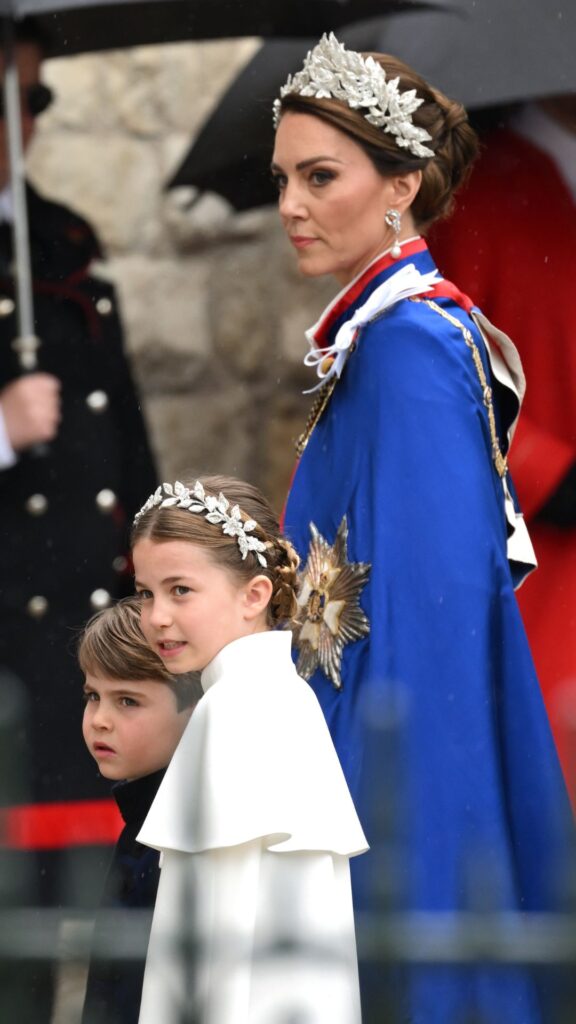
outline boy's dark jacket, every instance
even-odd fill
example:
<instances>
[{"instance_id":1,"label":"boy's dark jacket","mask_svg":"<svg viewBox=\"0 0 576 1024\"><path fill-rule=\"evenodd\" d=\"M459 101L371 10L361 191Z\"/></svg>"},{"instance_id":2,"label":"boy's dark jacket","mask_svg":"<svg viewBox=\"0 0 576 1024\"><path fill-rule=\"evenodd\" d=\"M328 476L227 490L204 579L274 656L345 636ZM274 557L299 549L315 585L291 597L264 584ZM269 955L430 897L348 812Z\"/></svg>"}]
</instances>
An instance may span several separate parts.
<instances>
[{"instance_id":1,"label":"boy's dark jacket","mask_svg":"<svg viewBox=\"0 0 576 1024\"><path fill-rule=\"evenodd\" d=\"M165 768L155 773L130 782L119 783L112 789L126 825L117 842L106 880L100 909L96 921L94 939L99 949L108 948L107 935L110 928L118 935L118 930L112 922L106 920L106 911L127 910L121 929L130 937L131 910L151 910L145 926L149 932L159 879L159 852L142 845L136 839L164 775ZM93 958L90 965L82 1020L82 1024L138 1024L145 962L145 958L118 961ZM138 930L137 941L142 942L142 921L139 915L136 926Z\"/></svg>"}]
</instances>

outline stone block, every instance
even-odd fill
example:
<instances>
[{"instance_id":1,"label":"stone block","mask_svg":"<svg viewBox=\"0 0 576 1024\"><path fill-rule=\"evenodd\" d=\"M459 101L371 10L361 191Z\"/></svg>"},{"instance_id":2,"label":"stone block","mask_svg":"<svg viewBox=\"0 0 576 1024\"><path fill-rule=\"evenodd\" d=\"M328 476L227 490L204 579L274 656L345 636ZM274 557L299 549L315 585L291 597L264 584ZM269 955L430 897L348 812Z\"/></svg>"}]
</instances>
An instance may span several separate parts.
<instances>
[{"instance_id":1,"label":"stone block","mask_svg":"<svg viewBox=\"0 0 576 1024\"><path fill-rule=\"evenodd\" d=\"M157 66L154 87L159 109L165 126L175 129L197 132L231 82L255 52L260 44L258 40L248 38L240 40L221 40L184 44L174 44L161 48L164 52ZM159 48L146 48L152 51L151 58L155 56Z\"/></svg>"},{"instance_id":2,"label":"stone block","mask_svg":"<svg viewBox=\"0 0 576 1024\"><path fill-rule=\"evenodd\" d=\"M145 412L161 474L165 480L188 479L207 473L223 473L249 479L254 478L255 468L249 427L251 416L251 399L234 385L224 386L220 383L213 382L212 386L177 396L151 396L145 402Z\"/></svg>"},{"instance_id":3,"label":"stone block","mask_svg":"<svg viewBox=\"0 0 576 1024\"><path fill-rule=\"evenodd\" d=\"M226 201L217 194L209 191L201 192L192 188L180 188L164 192L163 197L166 231L169 236L175 253L195 252L201 250L208 251L216 246L234 246L233 253L242 241L267 245L270 222L270 213L267 207L237 214ZM263 250L262 258L266 265L269 260Z\"/></svg>"},{"instance_id":4,"label":"stone block","mask_svg":"<svg viewBox=\"0 0 576 1024\"><path fill-rule=\"evenodd\" d=\"M159 214L161 181L160 171L149 144L119 133L83 135L65 132L41 133L33 141L28 162L30 177L45 194L75 209L93 223L108 252L127 251L148 252L161 247L163 227Z\"/></svg>"},{"instance_id":5,"label":"stone block","mask_svg":"<svg viewBox=\"0 0 576 1024\"><path fill-rule=\"evenodd\" d=\"M50 114L48 124L82 131L120 129L140 135L161 136L174 130L197 131L230 83L259 47L259 40L244 39L158 45L50 60L45 63L43 73L46 80L55 90L58 100Z\"/></svg>"},{"instance_id":6,"label":"stone block","mask_svg":"<svg viewBox=\"0 0 576 1024\"><path fill-rule=\"evenodd\" d=\"M281 286L276 270L276 249L266 238L256 238L250 241L231 244L213 258L215 267L212 279L213 303L213 333L215 346L220 356L230 371L245 379L254 378L264 379L275 375L277 362L280 357L277 345L277 321L278 291Z\"/></svg>"},{"instance_id":7,"label":"stone block","mask_svg":"<svg viewBox=\"0 0 576 1024\"><path fill-rule=\"evenodd\" d=\"M216 242L221 243L228 237L237 237L236 220L227 202L213 193L197 195L195 189L180 189L165 191L162 196L162 211L164 227L172 248L176 254L196 251Z\"/></svg>"},{"instance_id":8,"label":"stone block","mask_svg":"<svg viewBox=\"0 0 576 1024\"><path fill-rule=\"evenodd\" d=\"M111 59L110 55L93 54L48 60L43 63L42 77L55 93L54 105L38 119L38 133L66 130L87 134L113 130L117 126L116 105L114 101L114 84L107 74Z\"/></svg>"},{"instance_id":9,"label":"stone block","mask_svg":"<svg viewBox=\"0 0 576 1024\"><path fill-rule=\"evenodd\" d=\"M209 359L211 350L210 329L207 313L208 287L208 274L205 262L201 260L189 260L176 263L169 260L152 260L141 257L125 257L110 262L110 270L119 293L129 351L143 389L146 393L177 392L190 386L204 369Z\"/></svg>"}]
</instances>

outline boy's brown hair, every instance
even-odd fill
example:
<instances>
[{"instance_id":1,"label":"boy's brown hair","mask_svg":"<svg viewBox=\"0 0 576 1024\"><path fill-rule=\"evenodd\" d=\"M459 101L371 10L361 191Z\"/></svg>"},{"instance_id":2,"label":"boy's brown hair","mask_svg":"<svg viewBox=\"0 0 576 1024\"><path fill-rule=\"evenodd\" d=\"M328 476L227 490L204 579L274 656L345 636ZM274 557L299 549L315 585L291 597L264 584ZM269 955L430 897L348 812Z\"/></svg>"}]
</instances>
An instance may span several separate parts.
<instances>
[{"instance_id":1,"label":"boy's brown hair","mask_svg":"<svg viewBox=\"0 0 576 1024\"><path fill-rule=\"evenodd\" d=\"M136 597L127 597L95 614L87 623L80 638L78 649L78 660L83 673L117 680L134 681L149 680L166 683L174 693L178 711L195 705L203 694L198 672L190 672L175 676L169 673L161 660L147 644L140 626L140 600Z\"/></svg>"}]
</instances>

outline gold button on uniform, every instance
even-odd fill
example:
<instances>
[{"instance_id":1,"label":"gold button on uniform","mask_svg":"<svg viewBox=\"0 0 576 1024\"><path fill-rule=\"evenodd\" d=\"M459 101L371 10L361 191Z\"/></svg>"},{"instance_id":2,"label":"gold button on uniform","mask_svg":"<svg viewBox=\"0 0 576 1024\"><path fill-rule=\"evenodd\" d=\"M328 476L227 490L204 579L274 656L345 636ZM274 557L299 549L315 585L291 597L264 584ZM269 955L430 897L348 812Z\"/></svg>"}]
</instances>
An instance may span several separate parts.
<instances>
[{"instance_id":1,"label":"gold button on uniform","mask_svg":"<svg viewBox=\"0 0 576 1024\"><path fill-rule=\"evenodd\" d=\"M107 590L99 588L90 595L90 605L97 611L104 609L111 603L111 597Z\"/></svg>"},{"instance_id":2,"label":"gold button on uniform","mask_svg":"<svg viewBox=\"0 0 576 1024\"><path fill-rule=\"evenodd\" d=\"M111 489L103 488L96 496L96 503L100 511L107 514L113 510L117 502L117 497Z\"/></svg>"},{"instance_id":3,"label":"gold button on uniform","mask_svg":"<svg viewBox=\"0 0 576 1024\"><path fill-rule=\"evenodd\" d=\"M48 501L45 495L38 493L29 496L25 503L25 508L30 515L37 516L41 516L47 511L48 505Z\"/></svg>"},{"instance_id":4,"label":"gold button on uniform","mask_svg":"<svg viewBox=\"0 0 576 1024\"><path fill-rule=\"evenodd\" d=\"M92 412L99 413L103 411L108 407L109 399L105 391L101 390L95 390L86 397L86 403Z\"/></svg>"},{"instance_id":5,"label":"gold button on uniform","mask_svg":"<svg viewBox=\"0 0 576 1024\"><path fill-rule=\"evenodd\" d=\"M105 316L110 315L113 309L113 303L109 298L103 297L98 299L96 303L96 309L100 315Z\"/></svg>"},{"instance_id":6,"label":"gold button on uniform","mask_svg":"<svg viewBox=\"0 0 576 1024\"><path fill-rule=\"evenodd\" d=\"M49 604L46 598L40 595L36 595L29 600L27 606L27 610L30 616L37 619L42 618L48 610Z\"/></svg>"}]
</instances>

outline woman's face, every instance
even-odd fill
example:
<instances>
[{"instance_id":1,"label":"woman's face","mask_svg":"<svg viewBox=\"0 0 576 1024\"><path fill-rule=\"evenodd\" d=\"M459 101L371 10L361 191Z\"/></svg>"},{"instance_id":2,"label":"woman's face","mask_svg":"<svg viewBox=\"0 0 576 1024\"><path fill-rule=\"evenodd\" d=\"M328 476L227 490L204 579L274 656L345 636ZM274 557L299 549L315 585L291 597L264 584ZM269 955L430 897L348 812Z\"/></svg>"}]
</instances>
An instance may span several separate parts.
<instances>
[{"instance_id":1,"label":"woman's face","mask_svg":"<svg viewBox=\"0 0 576 1024\"><path fill-rule=\"evenodd\" d=\"M284 227L297 253L299 270L307 276L333 274L343 286L348 283L393 242L392 231L384 222L386 211L398 203L396 179L382 177L359 145L342 132L312 115L287 111L282 117L276 135L272 172L279 189L279 210Z\"/></svg>"}]
</instances>

